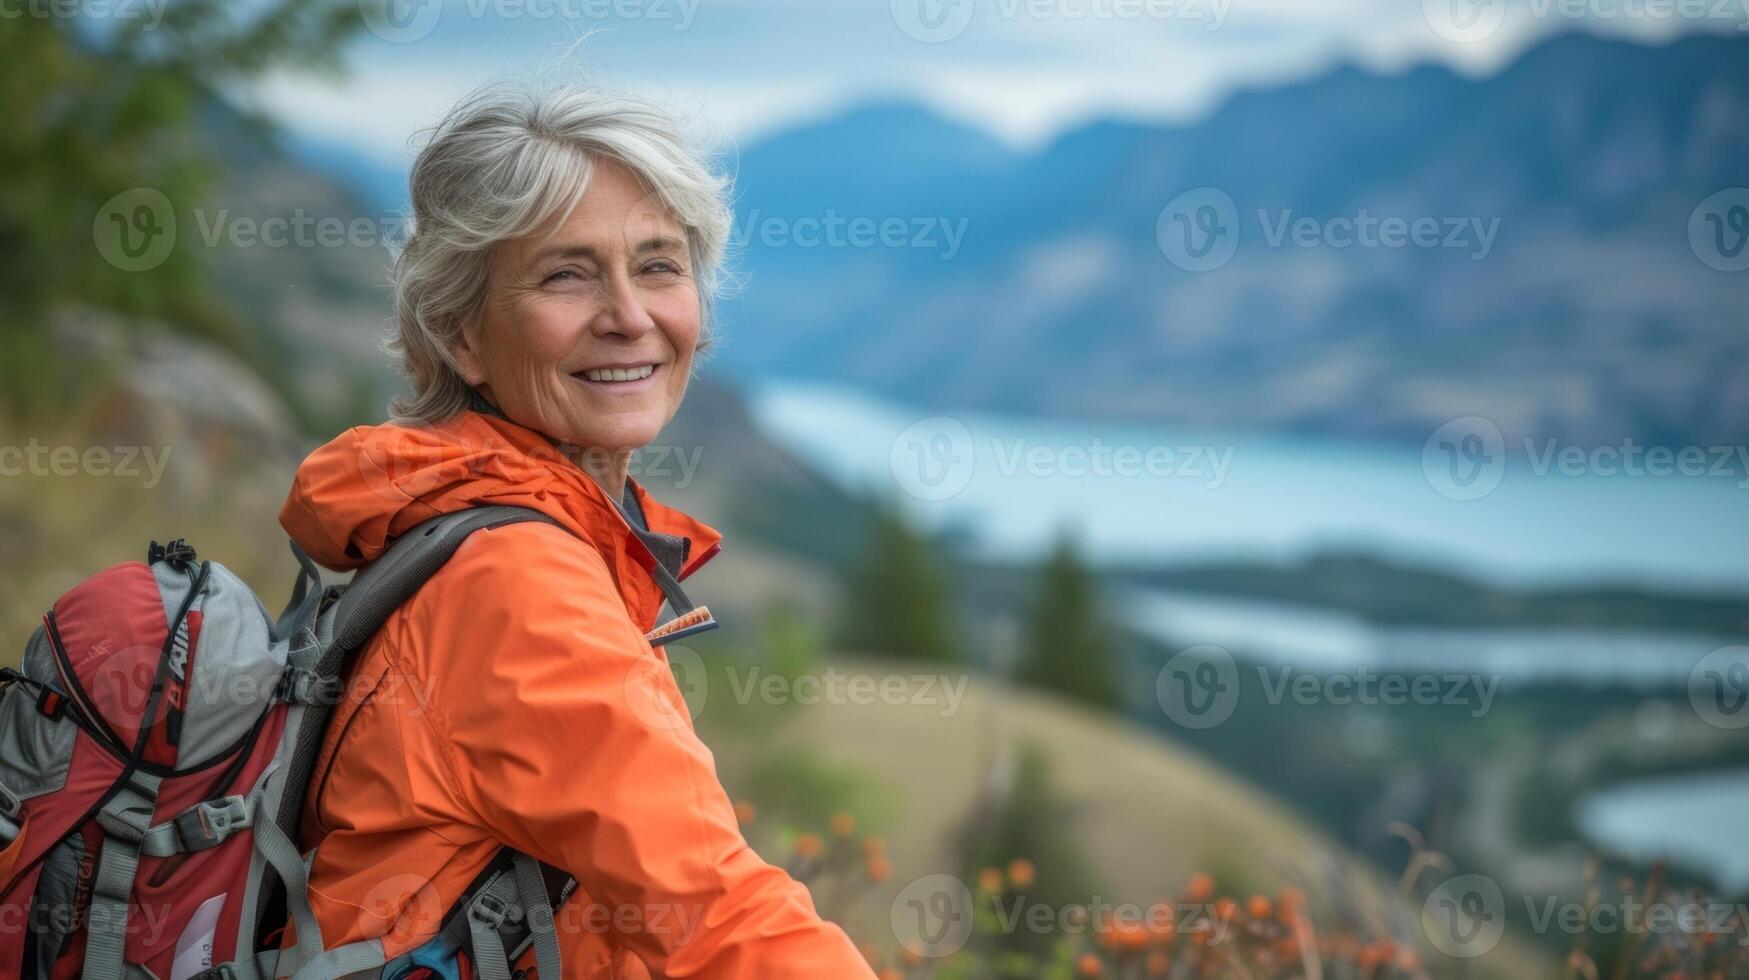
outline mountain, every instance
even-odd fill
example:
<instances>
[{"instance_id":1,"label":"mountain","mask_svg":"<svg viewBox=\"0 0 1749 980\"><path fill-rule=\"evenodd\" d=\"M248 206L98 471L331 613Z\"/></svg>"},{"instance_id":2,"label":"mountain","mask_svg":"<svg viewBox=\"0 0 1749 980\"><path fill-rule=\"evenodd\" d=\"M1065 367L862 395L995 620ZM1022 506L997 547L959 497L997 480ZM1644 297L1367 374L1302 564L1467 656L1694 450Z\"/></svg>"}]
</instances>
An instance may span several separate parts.
<instances>
[{"instance_id":1,"label":"mountain","mask_svg":"<svg viewBox=\"0 0 1749 980\"><path fill-rule=\"evenodd\" d=\"M1749 437L1749 275L1709 267L1701 203L1721 190L1749 186L1749 37L1691 37L1656 47L1575 34L1549 40L1494 76L1477 80L1429 66L1386 76L1346 66L1300 85L1239 93L1194 125L1091 122L1028 154L1007 150L979 132L902 103L873 106L775 136L746 150L738 164L737 233L745 289L724 305L723 367L743 377L839 381L934 410L984 410L1413 439L1467 413L1491 417L1507 434L1575 442L1734 445ZM1164 209L1179 196L1208 187L1227 197L1236 233L1231 260L1203 272L1168 259L1176 219ZM1429 247L1348 245L1331 219L1374 221L1432 219ZM1732 230L1730 200L1714 216ZM1690 244L1691 215L1703 238Z\"/></svg>"}]
</instances>

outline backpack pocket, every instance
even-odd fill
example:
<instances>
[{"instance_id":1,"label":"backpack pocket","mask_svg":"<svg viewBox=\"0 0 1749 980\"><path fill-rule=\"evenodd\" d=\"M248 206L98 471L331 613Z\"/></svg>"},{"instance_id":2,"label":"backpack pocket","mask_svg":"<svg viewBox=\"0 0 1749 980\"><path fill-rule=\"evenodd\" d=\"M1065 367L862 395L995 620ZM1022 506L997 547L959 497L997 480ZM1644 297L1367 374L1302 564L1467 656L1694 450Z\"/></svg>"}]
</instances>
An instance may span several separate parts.
<instances>
[{"instance_id":1,"label":"backpack pocket","mask_svg":"<svg viewBox=\"0 0 1749 980\"><path fill-rule=\"evenodd\" d=\"M71 760L75 728L54 685L56 673L44 628L38 627L27 649L21 673L25 679L8 682L0 694L0 816L7 816L6 810L11 801L22 802L59 790L64 786ZM0 835L8 829L0 824Z\"/></svg>"}]
</instances>

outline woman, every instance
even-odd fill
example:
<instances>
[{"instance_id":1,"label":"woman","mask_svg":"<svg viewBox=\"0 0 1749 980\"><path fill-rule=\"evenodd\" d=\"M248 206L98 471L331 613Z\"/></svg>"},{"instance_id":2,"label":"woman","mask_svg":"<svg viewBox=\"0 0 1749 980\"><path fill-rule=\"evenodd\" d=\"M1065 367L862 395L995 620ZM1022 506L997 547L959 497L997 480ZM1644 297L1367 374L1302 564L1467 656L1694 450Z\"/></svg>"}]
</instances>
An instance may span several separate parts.
<instances>
[{"instance_id":1,"label":"woman","mask_svg":"<svg viewBox=\"0 0 1749 980\"><path fill-rule=\"evenodd\" d=\"M718 532L655 501L627 475L631 453L652 441L676 412L708 332L711 295L729 226L725 183L685 147L673 118L651 106L590 91L531 92L493 87L462 102L439 126L412 170L413 232L395 266L398 334L390 344L412 388L389 425L354 428L309 456L282 511L283 526L318 562L345 570L372 560L396 535L437 514L494 503L536 508L555 520L476 532L416 596L390 618L359 657L345 704L336 710L305 806L303 849L315 848L308 889L327 946L380 936L390 957L421 948L483 869L507 846L577 881L556 912L564 977L855 978L872 974L843 931L819 919L804 888L748 849L706 749L686 722L650 710L648 684L677 701L672 679L648 640L666 593L718 552Z\"/></svg>"}]
</instances>

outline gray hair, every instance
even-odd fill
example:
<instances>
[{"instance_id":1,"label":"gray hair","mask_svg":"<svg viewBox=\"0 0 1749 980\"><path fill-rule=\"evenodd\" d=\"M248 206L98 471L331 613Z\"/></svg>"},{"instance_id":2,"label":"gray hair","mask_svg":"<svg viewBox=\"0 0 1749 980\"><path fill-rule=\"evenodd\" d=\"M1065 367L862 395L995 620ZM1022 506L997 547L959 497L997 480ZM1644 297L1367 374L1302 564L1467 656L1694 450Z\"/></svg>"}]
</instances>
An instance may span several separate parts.
<instances>
[{"instance_id":1,"label":"gray hair","mask_svg":"<svg viewBox=\"0 0 1749 980\"><path fill-rule=\"evenodd\" d=\"M683 137L679 118L656 104L590 87L536 87L498 83L477 90L448 111L417 158L411 174L412 224L392 271L397 323L385 346L412 390L389 405L394 423L433 426L466 409L472 390L460 373L453 353L467 327L482 313L487 291L489 250L498 243L528 235L576 207L599 160L613 160L629 169L685 230L701 307L701 353L712 344L715 301L730 231L729 180Z\"/></svg>"}]
</instances>

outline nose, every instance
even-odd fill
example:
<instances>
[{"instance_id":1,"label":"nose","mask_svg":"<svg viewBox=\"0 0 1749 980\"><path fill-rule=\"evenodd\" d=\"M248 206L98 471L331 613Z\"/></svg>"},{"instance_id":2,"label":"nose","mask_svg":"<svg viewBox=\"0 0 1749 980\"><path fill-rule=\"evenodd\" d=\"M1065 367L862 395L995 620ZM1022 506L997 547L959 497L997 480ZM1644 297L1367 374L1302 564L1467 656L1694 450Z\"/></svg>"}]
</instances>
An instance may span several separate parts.
<instances>
[{"instance_id":1,"label":"nose","mask_svg":"<svg viewBox=\"0 0 1749 980\"><path fill-rule=\"evenodd\" d=\"M601 305L590 325L593 332L600 336L616 336L632 339L642 336L657 327L646 308L641 295L629 276L623 272L611 277L601 285Z\"/></svg>"}]
</instances>

